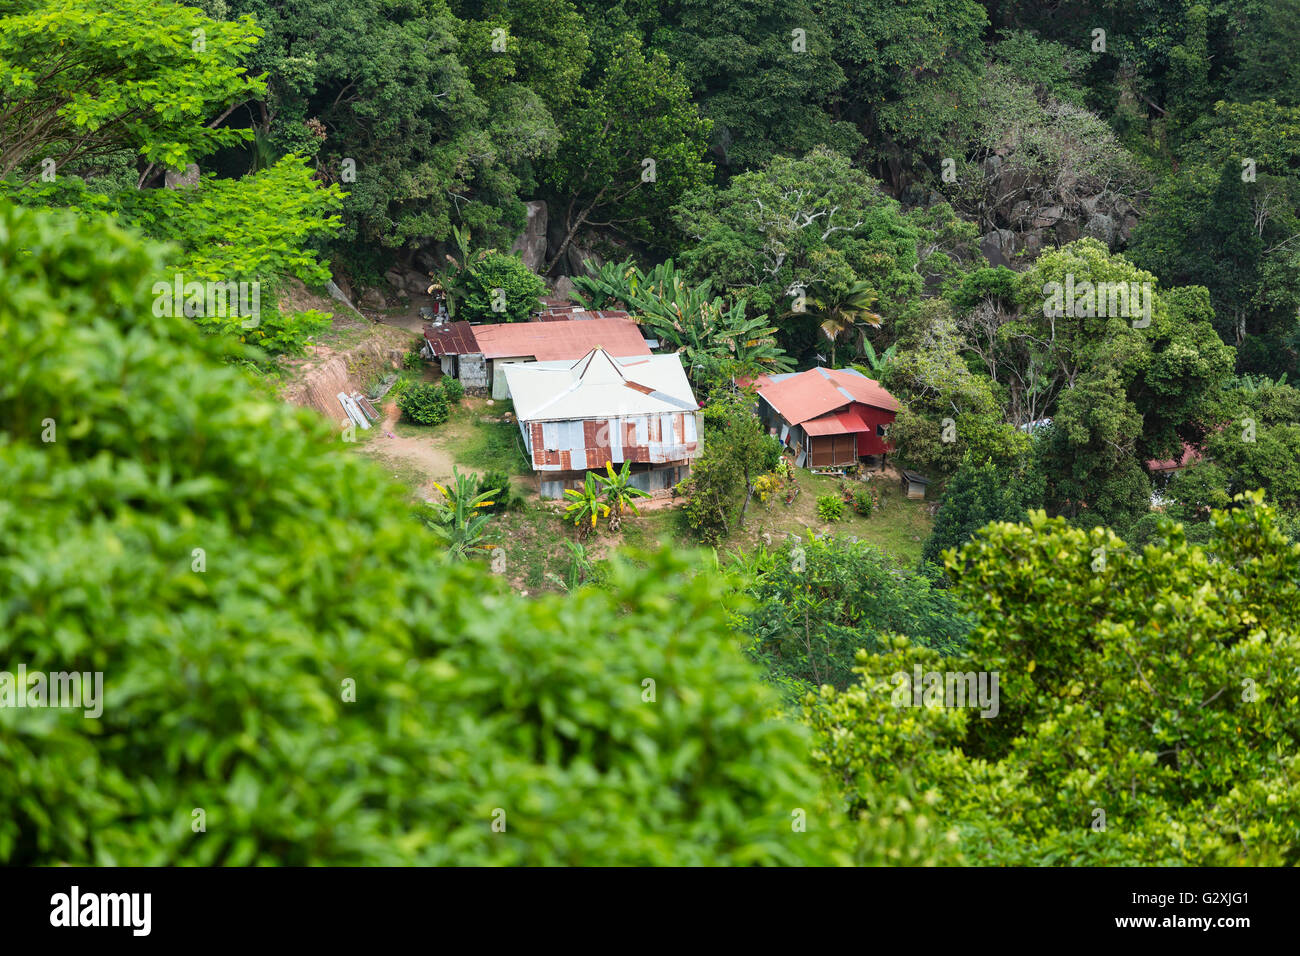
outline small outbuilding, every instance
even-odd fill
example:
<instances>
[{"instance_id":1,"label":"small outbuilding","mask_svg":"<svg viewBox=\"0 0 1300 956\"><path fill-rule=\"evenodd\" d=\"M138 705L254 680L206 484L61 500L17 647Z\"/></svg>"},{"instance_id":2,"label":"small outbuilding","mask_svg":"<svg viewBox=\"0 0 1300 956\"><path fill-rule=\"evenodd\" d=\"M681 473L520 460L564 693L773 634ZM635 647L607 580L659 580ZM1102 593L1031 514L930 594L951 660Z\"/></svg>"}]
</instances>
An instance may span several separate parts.
<instances>
[{"instance_id":1,"label":"small outbuilding","mask_svg":"<svg viewBox=\"0 0 1300 956\"><path fill-rule=\"evenodd\" d=\"M425 356L439 361L444 374L459 378L466 389L490 393L495 400L508 398L508 386L501 369L510 364L553 361L576 361L598 345L614 357L650 356L650 349L637 324L625 313L576 311L560 313L543 312L528 322L471 325L463 321L424 326Z\"/></svg>"},{"instance_id":2,"label":"small outbuilding","mask_svg":"<svg viewBox=\"0 0 1300 956\"><path fill-rule=\"evenodd\" d=\"M906 496L910 499L924 499L931 480L912 470L902 469L902 483L906 491Z\"/></svg>"},{"instance_id":3,"label":"small outbuilding","mask_svg":"<svg viewBox=\"0 0 1300 956\"><path fill-rule=\"evenodd\" d=\"M818 367L804 372L761 376L758 380L759 413L764 423L794 455L797 467L850 467L866 456L882 456L893 449L887 439L887 426L893 422L899 406L897 400L875 381L852 369L829 369Z\"/></svg>"}]
</instances>

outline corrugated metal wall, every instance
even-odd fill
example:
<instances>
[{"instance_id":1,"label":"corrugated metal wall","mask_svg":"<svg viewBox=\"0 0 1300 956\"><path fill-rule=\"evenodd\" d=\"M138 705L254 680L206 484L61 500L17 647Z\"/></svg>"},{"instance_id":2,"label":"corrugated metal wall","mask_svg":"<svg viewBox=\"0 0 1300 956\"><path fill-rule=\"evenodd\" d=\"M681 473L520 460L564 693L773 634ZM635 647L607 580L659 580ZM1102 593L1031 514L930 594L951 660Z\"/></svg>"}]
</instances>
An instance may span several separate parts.
<instances>
[{"instance_id":1,"label":"corrugated metal wall","mask_svg":"<svg viewBox=\"0 0 1300 956\"><path fill-rule=\"evenodd\" d=\"M630 482L634 487L652 493L669 489L689 477L689 465L682 464L661 466L632 472L630 476ZM561 499L565 489L581 489L585 480L586 471L578 474L559 475L542 480L539 487L540 497L544 499Z\"/></svg>"},{"instance_id":2,"label":"corrugated metal wall","mask_svg":"<svg viewBox=\"0 0 1300 956\"><path fill-rule=\"evenodd\" d=\"M669 413L573 421L529 422L526 438L531 450L534 470L567 471L601 468L605 462L666 463L683 461L697 456L699 451L700 412Z\"/></svg>"},{"instance_id":3,"label":"corrugated metal wall","mask_svg":"<svg viewBox=\"0 0 1300 956\"><path fill-rule=\"evenodd\" d=\"M487 364L482 353L469 353L458 356L459 372L458 378L466 388L480 388L484 389L488 388L487 369Z\"/></svg>"}]
</instances>

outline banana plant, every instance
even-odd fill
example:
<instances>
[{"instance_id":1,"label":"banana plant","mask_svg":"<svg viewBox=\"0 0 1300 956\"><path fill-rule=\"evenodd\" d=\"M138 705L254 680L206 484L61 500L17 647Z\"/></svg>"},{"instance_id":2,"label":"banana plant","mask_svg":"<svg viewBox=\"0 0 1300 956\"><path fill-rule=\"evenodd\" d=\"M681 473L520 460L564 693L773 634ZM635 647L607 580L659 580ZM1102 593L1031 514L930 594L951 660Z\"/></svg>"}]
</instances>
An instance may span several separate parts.
<instances>
[{"instance_id":1,"label":"banana plant","mask_svg":"<svg viewBox=\"0 0 1300 956\"><path fill-rule=\"evenodd\" d=\"M633 501L638 498L650 498L649 493L633 486L630 482L630 462L625 461L621 470L615 472L611 461L606 461L605 466L607 475L595 475L596 479L602 489L604 501L614 515L622 515L626 509L635 514L640 515Z\"/></svg>"},{"instance_id":2,"label":"banana plant","mask_svg":"<svg viewBox=\"0 0 1300 956\"><path fill-rule=\"evenodd\" d=\"M776 329L769 324L766 314L751 318L746 315L747 303L744 299L728 304L722 297L713 294L710 280L692 286L669 259L644 273L630 260L618 264L609 263L597 269L587 262L589 275L574 279L575 288L586 294L574 296L586 308L601 308L616 302L624 304L665 346L681 354L690 379L697 380L696 370L712 371L724 366L735 374L749 375L767 371L788 371L794 366L775 342Z\"/></svg>"},{"instance_id":3,"label":"banana plant","mask_svg":"<svg viewBox=\"0 0 1300 956\"><path fill-rule=\"evenodd\" d=\"M454 481L448 486L435 482L434 486L442 496L442 500L430 503L428 511L422 517L426 524L445 544L453 560L464 560L477 550L486 550L488 537L484 530L491 517L490 509L494 503L494 498L502 489L478 490L479 480L477 474L463 475L453 467Z\"/></svg>"},{"instance_id":4,"label":"banana plant","mask_svg":"<svg viewBox=\"0 0 1300 956\"><path fill-rule=\"evenodd\" d=\"M897 350L897 343L891 344L883 352L878 354L870 341L864 338L862 344L866 365L857 365L853 366L856 370L872 376L878 377L884 373Z\"/></svg>"},{"instance_id":5,"label":"banana plant","mask_svg":"<svg viewBox=\"0 0 1300 956\"><path fill-rule=\"evenodd\" d=\"M463 228L452 225L453 239L459 253L459 259L449 253L444 256L448 264L441 267L430 273L431 283L427 290L430 295L437 290L443 293L449 319L454 319L458 300L461 296L459 283L470 266L471 260L480 261L492 250L481 249L471 256L472 234L468 226Z\"/></svg>"},{"instance_id":6,"label":"banana plant","mask_svg":"<svg viewBox=\"0 0 1300 956\"><path fill-rule=\"evenodd\" d=\"M583 264L589 274L585 276L576 276L572 279L575 290L570 296L585 309L608 309L620 304L631 308L631 302L636 293L642 275L632 259L617 263L606 263L598 269L587 259Z\"/></svg>"},{"instance_id":7,"label":"banana plant","mask_svg":"<svg viewBox=\"0 0 1300 956\"><path fill-rule=\"evenodd\" d=\"M595 528L599 518L608 517L611 511L610 506L604 503L601 486L596 482L594 473L587 472L582 490L566 489L563 494L570 500L565 509L565 518L572 521L577 528L586 533Z\"/></svg>"}]
</instances>

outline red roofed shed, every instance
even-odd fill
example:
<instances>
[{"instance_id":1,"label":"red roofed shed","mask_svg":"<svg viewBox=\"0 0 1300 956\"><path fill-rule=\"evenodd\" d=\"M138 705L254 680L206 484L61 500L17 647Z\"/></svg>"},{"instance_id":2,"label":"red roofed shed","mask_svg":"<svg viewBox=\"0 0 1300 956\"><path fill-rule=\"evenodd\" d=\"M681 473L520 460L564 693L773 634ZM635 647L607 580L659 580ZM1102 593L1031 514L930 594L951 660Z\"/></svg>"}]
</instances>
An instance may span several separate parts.
<instances>
[{"instance_id":1,"label":"red roofed shed","mask_svg":"<svg viewBox=\"0 0 1300 956\"><path fill-rule=\"evenodd\" d=\"M816 368L801 373L759 377L760 413L765 422L795 454L797 464L803 467L835 467L855 464L862 456L886 454L892 448L886 438L886 428L895 419L898 401L876 382L854 371Z\"/></svg>"}]
</instances>

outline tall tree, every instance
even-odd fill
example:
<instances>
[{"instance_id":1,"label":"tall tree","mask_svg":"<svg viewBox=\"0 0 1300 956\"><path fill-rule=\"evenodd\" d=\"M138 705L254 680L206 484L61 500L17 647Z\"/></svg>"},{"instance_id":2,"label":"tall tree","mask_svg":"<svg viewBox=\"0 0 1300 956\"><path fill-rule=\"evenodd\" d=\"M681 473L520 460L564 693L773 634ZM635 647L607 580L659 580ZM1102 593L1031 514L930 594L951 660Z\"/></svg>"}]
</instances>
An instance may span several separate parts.
<instances>
[{"instance_id":1,"label":"tall tree","mask_svg":"<svg viewBox=\"0 0 1300 956\"><path fill-rule=\"evenodd\" d=\"M37 0L12 0L0 7L0 179L17 172L24 181L96 166L121 151L159 168L181 168L219 147L239 142L249 134L217 126L230 110L264 91L262 80L247 75L242 64L262 33L247 16L234 23L214 20L197 9L165 0L116 0L111 5L87 0L69 0L52 6Z\"/></svg>"},{"instance_id":2,"label":"tall tree","mask_svg":"<svg viewBox=\"0 0 1300 956\"><path fill-rule=\"evenodd\" d=\"M779 155L801 155L816 146L825 145L853 155L862 141L853 123L836 118L829 108L845 77L832 55L833 40L825 20L809 0L681 0L674 4L673 27L662 31L662 47L682 71L699 103L701 113L712 122L711 154L720 169L730 174L757 168Z\"/></svg>"},{"instance_id":3,"label":"tall tree","mask_svg":"<svg viewBox=\"0 0 1300 956\"><path fill-rule=\"evenodd\" d=\"M664 223L667 211L684 193L707 182L711 169L703 157L711 124L699 116L690 100L690 90L662 53L644 53L637 38L628 35L618 47L596 86L581 96L566 126L562 148L548 171L562 210L563 237L544 271L549 273L559 265L580 229L599 227L649 240Z\"/></svg>"}]
</instances>

